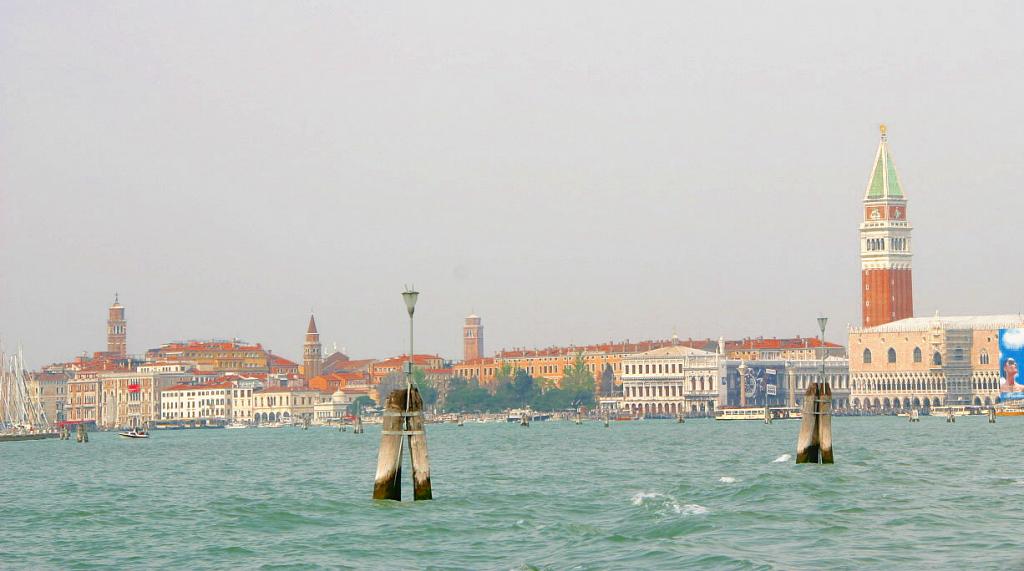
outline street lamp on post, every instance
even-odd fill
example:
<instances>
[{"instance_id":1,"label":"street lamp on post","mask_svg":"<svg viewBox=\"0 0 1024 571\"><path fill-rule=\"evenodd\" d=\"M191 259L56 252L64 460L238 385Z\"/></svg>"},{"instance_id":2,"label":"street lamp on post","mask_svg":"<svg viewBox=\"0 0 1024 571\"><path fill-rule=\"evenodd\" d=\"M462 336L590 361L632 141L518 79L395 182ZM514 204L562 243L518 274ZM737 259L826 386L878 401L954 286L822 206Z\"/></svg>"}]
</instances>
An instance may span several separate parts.
<instances>
[{"instance_id":1,"label":"street lamp on post","mask_svg":"<svg viewBox=\"0 0 1024 571\"><path fill-rule=\"evenodd\" d=\"M822 386L824 386L825 378L825 358L826 354L824 336L825 331L828 320L828 317L822 316L817 318L819 328L821 332L821 337L820 337L822 357L821 358L821 380Z\"/></svg>"},{"instance_id":2,"label":"street lamp on post","mask_svg":"<svg viewBox=\"0 0 1024 571\"><path fill-rule=\"evenodd\" d=\"M412 388L412 376L414 359L413 331L413 318L416 304L419 293L413 288L407 286L405 291L402 294L410 319L410 347L409 360L406 366L406 370L407 390Z\"/></svg>"}]
</instances>

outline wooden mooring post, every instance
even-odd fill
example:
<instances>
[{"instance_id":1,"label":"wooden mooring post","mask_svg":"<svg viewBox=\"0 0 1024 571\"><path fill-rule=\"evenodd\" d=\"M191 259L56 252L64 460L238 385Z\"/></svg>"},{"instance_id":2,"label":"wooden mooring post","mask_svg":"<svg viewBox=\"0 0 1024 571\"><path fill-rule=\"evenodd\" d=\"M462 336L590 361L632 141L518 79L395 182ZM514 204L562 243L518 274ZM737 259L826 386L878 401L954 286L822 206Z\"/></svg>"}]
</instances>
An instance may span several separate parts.
<instances>
[{"instance_id":1,"label":"wooden mooring post","mask_svg":"<svg viewBox=\"0 0 1024 571\"><path fill-rule=\"evenodd\" d=\"M809 463L832 464L833 460L831 425L831 389L827 383L811 382L806 390L802 410L802 420L797 445L796 463Z\"/></svg>"},{"instance_id":2,"label":"wooden mooring post","mask_svg":"<svg viewBox=\"0 0 1024 571\"><path fill-rule=\"evenodd\" d=\"M84 424L79 424L77 428L76 439L77 443L88 443L88 434L86 428Z\"/></svg>"},{"instance_id":3,"label":"wooden mooring post","mask_svg":"<svg viewBox=\"0 0 1024 571\"><path fill-rule=\"evenodd\" d=\"M357 414L354 421L353 430L353 434L364 434L364 429L362 420L360 414Z\"/></svg>"},{"instance_id":4,"label":"wooden mooring post","mask_svg":"<svg viewBox=\"0 0 1024 571\"><path fill-rule=\"evenodd\" d=\"M525 412L521 413L520 424L521 427L529 427L531 418L533 414L527 411L523 411Z\"/></svg>"},{"instance_id":5,"label":"wooden mooring post","mask_svg":"<svg viewBox=\"0 0 1024 571\"><path fill-rule=\"evenodd\" d=\"M995 409L990 407L987 413L989 423L994 423L996 422L996 418Z\"/></svg>"},{"instance_id":6,"label":"wooden mooring post","mask_svg":"<svg viewBox=\"0 0 1024 571\"><path fill-rule=\"evenodd\" d=\"M416 387L392 391L386 400L373 496L374 499L401 500L401 463L404 445L404 437L408 436L413 476L414 500L432 500L429 463L422 411L422 399Z\"/></svg>"},{"instance_id":7,"label":"wooden mooring post","mask_svg":"<svg viewBox=\"0 0 1024 571\"><path fill-rule=\"evenodd\" d=\"M607 410L606 409L603 413L603 419L604 427L608 428L610 427L610 423L609 414Z\"/></svg>"}]
</instances>

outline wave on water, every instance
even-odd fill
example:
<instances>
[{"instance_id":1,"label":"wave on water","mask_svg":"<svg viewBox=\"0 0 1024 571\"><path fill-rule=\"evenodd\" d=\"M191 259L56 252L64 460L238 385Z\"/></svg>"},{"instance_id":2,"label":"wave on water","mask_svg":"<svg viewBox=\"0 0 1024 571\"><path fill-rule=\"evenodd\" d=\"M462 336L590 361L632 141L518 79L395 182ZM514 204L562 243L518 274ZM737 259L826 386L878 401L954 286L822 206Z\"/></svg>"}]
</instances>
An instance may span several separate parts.
<instances>
[{"instance_id":1,"label":"wave on water","mask_svg":"<svg viewBox=\"0 0 1024 571\"><path fill-rule=\"evenodd\" d=\"M734 483L738 480L734 477L728 476L724 476L720 478L719 477L719 482L724 483Z\"/></svg>"},{"instance_id":2,"label":"wave on water","mask_svg":"<svg viewBox=\"0 0 1024 571\"><path fill-rule=\"evenodd\" d=\"M686 516L695 515L702 515L710 512L707 508L698 504L682 504L674 497L670 495L650 492L640 492L635 494L631 499L632 506L642 506L650 508L657 512L670 511L673 513Z\"/></svg>"},{"instance_id":3,"label":"wave on water","mask_svg":"<svg viewBox=\"0 0 1024 571\"><path fill-rule=\"evenodd\" d=\"M773 460L773 463L779 463L786 462L792 459L792 456L789 454L784 454Z\"/></svg>"}]
</instances>

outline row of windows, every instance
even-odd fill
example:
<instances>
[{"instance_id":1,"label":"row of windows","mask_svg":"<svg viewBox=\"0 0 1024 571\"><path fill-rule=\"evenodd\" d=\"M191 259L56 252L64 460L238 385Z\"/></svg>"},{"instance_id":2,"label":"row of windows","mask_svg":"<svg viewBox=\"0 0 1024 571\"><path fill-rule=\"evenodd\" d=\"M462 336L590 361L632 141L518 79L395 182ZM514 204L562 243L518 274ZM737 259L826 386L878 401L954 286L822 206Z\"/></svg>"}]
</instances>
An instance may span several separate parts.
<instances>
[{"instance_id":1,"label":"row of windows","mask_svg":"<svg viewBox=\"0 0 1024 571\"><path fill-rule=\"evenodd\" d=\"M649 386L644 386L628 385L624 387L624 396L632 398L651 397L679 397L684 396L684 392L685 384L681 383L680 384ZM705 380L703 377L699 379L690 379L689 384L691 393L700 391L713 390L714 386L712 379Z\"/></svg>"},{"instance_id":2,"label":"row of windows","mask_svg":"<svg viewBox=\"0 0 1024 571\"><path fill-rule=\"evenodd\" d=\"M966 360L966 354L963 348L955 348L953 351L952 361L962 361ZM889 348L887 352L887 362L893 364L897 362L897 351L893 348ZM912 354L914 363L921 363L923 358L922 350L918 347L915 347ZM979 355L979 364L986 365L990 363L988 351L983 349ZM865 348L863 353L862 362L867 365L872 363L872 353L870 349ZM937 351L933 353L932 360L932 365L942 365L942 354Z\"/></svg>"},{"instance_id":3,"label":"row of windows","mask_svg":"<svg viewBox=\"0 0 1024 571\"><path fill-rule=\"evenodd\" d=\"M629 364L625 365L625 374L669 374L682 373L687 370L684 365L680 363L662 364Z\"/></svg>"}]
</instances>

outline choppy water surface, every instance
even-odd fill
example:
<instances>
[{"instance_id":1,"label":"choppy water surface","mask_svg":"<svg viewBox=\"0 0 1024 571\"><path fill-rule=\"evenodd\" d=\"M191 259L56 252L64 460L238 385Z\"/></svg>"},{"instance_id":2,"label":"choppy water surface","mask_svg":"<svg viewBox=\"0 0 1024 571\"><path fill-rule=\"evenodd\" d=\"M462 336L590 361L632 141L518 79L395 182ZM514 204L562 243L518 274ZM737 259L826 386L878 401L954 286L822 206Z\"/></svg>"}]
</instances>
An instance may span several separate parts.
<instances>
[{"instance_id":1,"label":"choppy water surface","mask_svg":"<svg viewBox=\"0 0 1024 571\"><path fill-rule=\"evenodd\" d=\"M162 568L553 569L1024 569L1024 463L1019 452L1024 419L1002 418L993 426L981 418L963 418L953 425L933 417L914 424L895 418L835 418L835 466L793 465L797 423L715 422L711 420L620 422L607 429L599 423L539 422L528 428L496 423L428 426L434 502L375 502L370 499L380 428L369 426L364 436L318 428L157 432L147 442L94 432L88 445L59 441L0 443L0 568Z\"/></svg>"}]
</instances>

